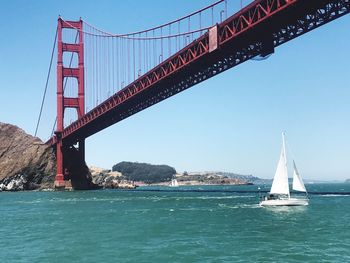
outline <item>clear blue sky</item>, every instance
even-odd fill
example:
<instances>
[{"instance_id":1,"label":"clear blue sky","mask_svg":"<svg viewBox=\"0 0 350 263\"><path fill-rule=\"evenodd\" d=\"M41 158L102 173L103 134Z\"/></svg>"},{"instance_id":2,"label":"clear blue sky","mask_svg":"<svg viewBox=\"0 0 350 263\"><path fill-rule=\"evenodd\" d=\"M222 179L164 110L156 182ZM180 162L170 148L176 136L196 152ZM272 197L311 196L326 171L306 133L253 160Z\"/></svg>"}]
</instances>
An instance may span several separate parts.
<instances>
[{"instance_id":1,"label":"clear blue sky","mask_svg":"<svg viewBox=\"0 0 350 263\"><path fill-rule=\"evenodd\" d=\"M87 139L86 159L88 164L108 168L122 160L171 165L179 171L201 171L216 170L249 174L265 178L273 178L279 155L281 142L281 131L285 131L299 169L305 179L350 179L350 103L350 80L348 76L350 61L350 16L345 16L286 44L276 49L275 54L265 61L249 61L154 106L123 121ZM33 135L43 92L58 15L70 20L76 20L82 17L92 24L111 32L122 33L151 27L187 14L213 2L180 0L174 1L136 1L5 1L1 4L0 13L2 20L0 24L0 121L15 124ZM40 127L39 136L45 141L49 135L56 107L54 100L44 107L49 116ZM50 86L49 98L54 98L55 86ZM233 6L234 0L229 0L229 7Z\"/></svg>"}]
</instances>

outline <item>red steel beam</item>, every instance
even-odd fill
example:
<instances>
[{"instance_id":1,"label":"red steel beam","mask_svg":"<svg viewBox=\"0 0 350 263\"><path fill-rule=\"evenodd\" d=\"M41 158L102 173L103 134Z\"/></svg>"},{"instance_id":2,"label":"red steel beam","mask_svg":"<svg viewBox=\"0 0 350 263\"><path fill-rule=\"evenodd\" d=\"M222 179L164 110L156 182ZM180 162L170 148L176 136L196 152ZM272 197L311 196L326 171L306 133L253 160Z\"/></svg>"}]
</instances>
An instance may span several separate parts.
<instances>
[{"instance_id":1,"label":"red steel beam","mask_svg":"<svg viewBox=\"0 0 350 263\"><path fill-rule=\"evenodd\" d=\"M80 49L80 44L74 44L66 43L62 43L62 50L65 52L74 52L78 53Z\"/></svg>"},{"instance_id":2,"label":"red steel beam","mask_svg":"<svg viewBox=\"0 0 350 263\"><path fill-rule=\"evenodd\" d=\"M218 45L211 51L210 34L207 33L184 48L124 88L64 129L61 138L74 142L81 138L85 138L114 123L181 91L225 70L241 63L259 54L264 54L265 38L273 48L349 12L350 8L349 0L257 0L227 19L217 26ZM112 115L118 111L120 116ZM144 98L140 99L141 94Z\"/></svg>"},{"instance_id":3,"label":"red steel beam","mask_svg":"<svg viewBox=\"0 0 350 263\"><path fill-rule=\"evenodd\" d=\"M79 100L78 98L74 98L64 97L64 102L63 102L65 107L72 108L79 108Z\"/></svg>"},{"instance_id":4,"label":"red steel beam","mask_svg":"<svg viewBox=\"0 0 350 263\"><path fill-rule=\"evenodd\" d=\"M67 68L63 67L63 77L71 77L78 78L79 76L79 69L77 68Z\"/></svg>"},{"instance_id":5,"label":"red steel beam","mask_svg":"<svg viewBox=\"0 0 350 263\"><path fill-rule=\"evenodd\" d=\"M63 132L63 138L68 136L82 126L97 118L101 115L122 103L143 90L162 80L170 74L180 70L195 60L210 52L209 51L209 35L207 33L159 65L129 85L101 104L71 125L66 128ZM252 21L251 17L251 9L257 10L257 12L261 12L260 4L255 5L256 2L265 2L263 1L255 1L250 5L225 21L219 26L222 27L222 24L230 24L234 27L237 19L239 26L235 33L220 39L223 44L253 25L241 22L248 19L242 19L247 16L249 21ZM293 4L297 0L277 0L277 4L273 3L276 1L265 1L270 12L264 16L252 16L256 19L255 24L267 17ZM230 26L225 25L227 29Z\"/></svg>"}]
</instances>

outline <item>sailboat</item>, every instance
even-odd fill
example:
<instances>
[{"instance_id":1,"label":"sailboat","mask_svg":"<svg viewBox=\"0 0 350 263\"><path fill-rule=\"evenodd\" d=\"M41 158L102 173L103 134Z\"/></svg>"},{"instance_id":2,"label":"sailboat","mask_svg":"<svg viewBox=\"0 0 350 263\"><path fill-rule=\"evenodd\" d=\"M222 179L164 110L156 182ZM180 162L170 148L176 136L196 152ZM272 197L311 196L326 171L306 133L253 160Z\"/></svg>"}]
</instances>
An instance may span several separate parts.
<instances>
[{"instance_id":1,"label":"sailboat","mask_svg":"<svg viewBox=\"0 0 350 263\"><path fill-rule=\"evenodd\" d=\"M269 193L260 203L261 206L302 206L308 205L308 198L292 198L290 194L288 179L287 160L286 156L285 137L285 133L282 133L282 148L279 161L277 167L276 171L271 188ZM296 191L303 192L307 195L306 189L302 179L293 160L293 180L292 189Z\"/></svg>"},{"instance_id":2,"label":"sailboat","mask_svg":"<svg viewBox=\"0 0 350 263\"><path fill-rule=\"evenodd\" d=\"M172 179L170 185L168 186L173 187L178 187L179 186L177 180L176 179Z\"/></svg>"}]
</instances>

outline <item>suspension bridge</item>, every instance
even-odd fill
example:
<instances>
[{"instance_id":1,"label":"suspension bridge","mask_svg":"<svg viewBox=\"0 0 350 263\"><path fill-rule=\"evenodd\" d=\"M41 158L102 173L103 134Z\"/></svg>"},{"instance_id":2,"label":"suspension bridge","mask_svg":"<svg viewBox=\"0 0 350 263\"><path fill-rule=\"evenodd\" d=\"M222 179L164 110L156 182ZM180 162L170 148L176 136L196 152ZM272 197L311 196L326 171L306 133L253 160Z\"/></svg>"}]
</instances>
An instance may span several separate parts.
<instances>
[{"instance_id":1,"label":"suspension bridge","mask_svg":"<svg viewBox=\"0 0 350 263\"><path fill-rule=\"evenodd\" d=\"M54 185L59 188L65 186L66 182L79 172L77 168L85 165L85 139L90 136L134 114L214 76L251 59L263 59L275 52L275 48L316 28L349 13L350 9L350 0L256 0L243 7L233 14L228 14L227 1L221 0L195 12L170 22L146 30L124 34L116 34L104 31L90 24L84 20L72 21L59 17L50 66L52 67L55 51L57 55L57 114L50 139L46 142L56 150L57 172ZM43 106L41 108L36 129L37 133ZM46 93L45 89L43 101Z\"/></svg>"}]
</instances>

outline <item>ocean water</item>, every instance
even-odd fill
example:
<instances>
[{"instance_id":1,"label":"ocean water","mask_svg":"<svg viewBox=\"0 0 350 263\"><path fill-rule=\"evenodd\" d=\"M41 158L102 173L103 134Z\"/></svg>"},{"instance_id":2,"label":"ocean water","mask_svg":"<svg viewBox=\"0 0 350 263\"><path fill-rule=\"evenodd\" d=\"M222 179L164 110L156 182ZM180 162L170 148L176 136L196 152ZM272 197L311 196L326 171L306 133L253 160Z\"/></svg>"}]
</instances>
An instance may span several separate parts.
<instances>
[{"instance_id":1,"label":"ocean water","mask_svg":"<svg viewBox=\"0 0 350 263\"><path fill-rule=\"evenodd\" d=\"M310 194L310 206L304 207L262 208L258 206L258 197L257 186L180 187L175 189L165 187L157 188L141 188L135 191L108 190L92 191L57 192L0 192L0 262L350 262L350 195L345 193L350 191L350 184L314 184L306 186L310 192L333 192L329 194Z\"/></svg>"}]
</instances>

